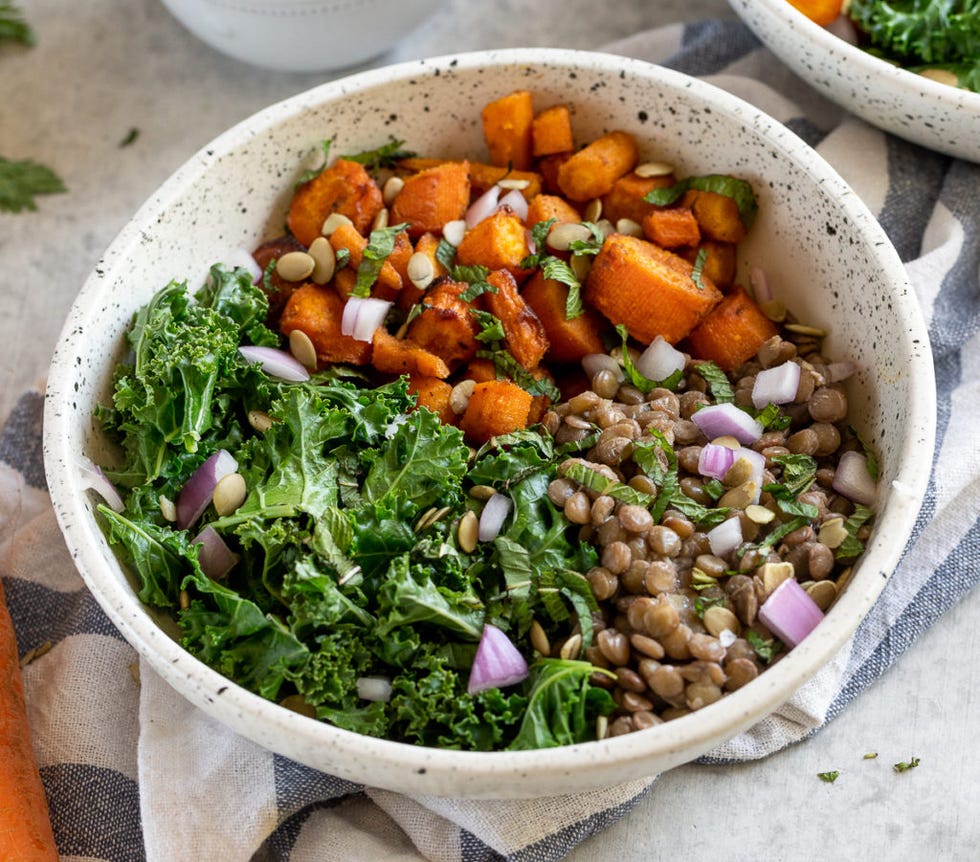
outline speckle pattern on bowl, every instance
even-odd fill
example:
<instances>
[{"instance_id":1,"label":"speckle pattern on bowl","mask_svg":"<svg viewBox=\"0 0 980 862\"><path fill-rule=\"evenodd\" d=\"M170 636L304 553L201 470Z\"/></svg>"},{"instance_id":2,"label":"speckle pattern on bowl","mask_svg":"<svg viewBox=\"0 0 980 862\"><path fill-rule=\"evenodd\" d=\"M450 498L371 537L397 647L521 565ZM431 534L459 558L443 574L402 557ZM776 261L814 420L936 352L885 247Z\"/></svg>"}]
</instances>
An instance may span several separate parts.
<instances>
[{"instance_id":1,"label":"speckle pattern on bowl","mask_svg":"<svg viewBox=\"0 0 980 862\"><path fill-rule=\"evenodd\" d=\"M875 126L917 144L950 155L980 163L980 94L936 82L887 63L848 43L810 21L785 0L729 0L732 8L765 45L797 74L825 96Z\"/></svg>"},{"instance_id":2,"label":"speckle pattern on bowl","mask_svg":"<svg viewBox=\"0 0 980 862\"><path fill-rule=\"evenodd\" d=\"M190 701L243 735L296 760L349 779L405 792L476 797L524 797L572 792L655 773L702 754L777 708L839 649L867 612L896 563L926 487L934 432L934 382L926 332L899 259L870 213L826 163L783 126L725 92L675 72L613 55L534 49L467 54L399 65L336 81L272 106L231 129L196 154L145 204L115 240L80 293L66 324L50 370L45 419L45 461L52 497L61 527L83 577L120 631L161 675ZM850 387L856 421L884 463L879 524L867 554L842 597L814 633L757 681L699 712L642 733L562 749L490 754L428 749L363 737L294 714L241 689L191 657L171 637L172 629L137 600L130 579L109 548L93 516L94 500L83 490L74 462L80 452L98 460L107 453L93 417L95 405L109 396L112 365L125 351L123 333L134 311L174 277L198 287L211 264L233 249L252 246L281 230L288 191L324 138L334 138L334 153L374 148L394 134L422 154L486 157L478 117L483 103L519 87L533 90L538 108L563 101L572 107L574 129L581 142L614 127L636 134L644 157L674 163L681 175L725 171L749 178L759 193L760 215L739 261L743 280L751 267L763 266L775 288L803 320L832 329L829 352L856 360L863 369Z\"/></svg>"}]
</instances>

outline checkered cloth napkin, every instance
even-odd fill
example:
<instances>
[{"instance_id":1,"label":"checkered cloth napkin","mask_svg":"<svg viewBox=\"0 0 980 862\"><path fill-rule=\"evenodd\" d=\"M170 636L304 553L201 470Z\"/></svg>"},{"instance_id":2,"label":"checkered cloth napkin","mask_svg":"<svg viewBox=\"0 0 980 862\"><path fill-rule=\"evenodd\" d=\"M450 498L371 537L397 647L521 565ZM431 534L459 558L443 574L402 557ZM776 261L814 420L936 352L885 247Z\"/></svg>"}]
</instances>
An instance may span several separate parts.
<instances>
[{"instance_id":1,"label":"checkered cloth napkin","mask_svg":"<svg viewBox=\"0 0 980 862\"><path fill-rule=\"evenodd\" d=\"M42 395L29 391L19 400L0 437L0 571L17 632L37 756L62 857L133 862L284 860L436 860L440 862L541 861L560 859L581 841L625 815L652 786L656 777L581 795L514 802L409 797L354 784L301 766L237 736L187 703L144 666L109 623L77 574L62 541L47 499L40 450ZM880 220L906 264L929 326L938 383L938 432L933 479L903 560L872 612L836 659L774 715L709 755L710 762L760 758L810 734L834 716L980 579L980 463L974 437L980 417L980 165L958 162L887 136L826 103L787 71L739 23L710 21L640 34L607 49L661 63L719 84L785 123L832 163Z\"/></svg>"}]
</instances>

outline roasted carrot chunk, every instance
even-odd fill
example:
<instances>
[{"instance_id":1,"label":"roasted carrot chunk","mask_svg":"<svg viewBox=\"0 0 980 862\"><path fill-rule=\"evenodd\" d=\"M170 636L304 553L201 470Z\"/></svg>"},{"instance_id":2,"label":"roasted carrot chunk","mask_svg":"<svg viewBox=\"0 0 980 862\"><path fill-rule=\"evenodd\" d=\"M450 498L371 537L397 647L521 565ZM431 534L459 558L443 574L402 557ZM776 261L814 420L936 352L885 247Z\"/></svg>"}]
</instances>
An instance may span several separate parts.
<instances>
[{"instance_id":1,"label":"roasted carrot chunk","mask_svg":"<svg viewBox=\"0 0 980 862\"><path fill-rule=\"evenodd\" d=\"M512 356L527 370L536 368L548 350L549 342L544 326L535 313L518 291L517 283L511 274L505 270L495 270L489 274L487 281L497 292L487 292L483 297L488 310L501 321L505 335L504 344Z\"/></svg>"},{"instance_id":2,"label":"roasted carrot chunk","mask_svg":"<svg viewBox=\"0 0 980 862\"><path fill-rule=\"evenodd\" d=\"M293 195L287 216L287 225L294 236L307 247L320 235L323 223L331 213L339 213L350 218L358 232L366 234L378 213L384 205L381 191L371 176L360 163L340 158L314 178L299 186Z\"/></svg>"},{"instance_id":3,"label":"roasted carrot chunk","mask_svg":"<svg viewBox=\"0 0 980 862\"><path fill-rule=\"evenodd\" d=\"M309 337L315 348L320 366L332 363L366 364L371 360L372 347L369 342L360 341L342 334L341 329L344 301L333 288L306 284L292 294L283 311L280 322L280 331L287 336L295 329L300 329Z\"/></svg>"},{"instance_id":4,"label":"roasted carrot chunk","mask_svg":"<svg viewBox=\"0 0 980 862\"><path fill-rule=\"evenodd\" d=\"M462 377L465 379L471 379L477 382L482 382L497 379L497 371L494 363L491 359L483 358L473 358L462 371Z\"/></svg>"},{"instance_id":5,"label":"roasted carrot chunk","mask_svg":"<svg viewBox=\"0 0 980 862\"><path fill-rule=\"evenodd\" d=\"M532 155L532 124L534 119L531 92L526 90L519 90L487 104L482 110L481 115L484 135L492 163L501 166L512 166L518 170L527 170L531 167Z\"/></svg>"},{"instance_id":6,"label":"roasted carrot chunk","mask_svg":"<svg viewBox=\"0 0 980 862\"><path fill-rule=\"evenodd\" d=\"M524 279L528 273L519 266L529 252L524 222L517 216L503 210L499 210L467 231L457 250L457 262L463 265L482 265L492 270L504 269L517 279Z\"/></svg>"},{"instance_id":7,"label":"roasted carrot chunk","mask_svg":"<svg viewBox=\"0 0 980 862\"><path fill-rule=\"evenodd\" d=\"M671 249L683 246L696 246L701 238L697 220L691 210L683 207L671 208L654 207L643 219L642 224L643 232L647 239L663 248Z\"/></svg>"},{"instance_id":8,"label":"roasted carrot chunk","mask_svg":"<svg viewBox=\"0 0 980 862\"><path fill-rule=\"evenodd\" d=\"M450 399L453 387L443 379L414 374L409 377L408 391L415 395L419 407L425 407L438 415L442 424L455 424L458 418L450 405Z\"/></svg>"},{"instance_id":9,"label":"roasted carrot chunk","mask_svg":"<svg viewBox=\"0 0 980 862\"><path fill-rule=\"evenodd\" d=\"M528 226L533 226L539 222L546 221L553 218L559 223L577 223L581 221L581 215L575 207L560 197L547 194L540 194L529 203L526 222Z\"/></svg>"},{"instance_id":10,"label":"roasted carrot chunk","mask_svg":"<svg viewBox=\"0 0 980 862\"><path fill-rule=\"evenodd\" d=\"M725 371L731 371L754 356L765 341L777 334L777 329L742 287L738 286L719 303L687 337L696 356L713 361Z\"/></svg>"},{"instance_id":11,"label":"roasted carrot chunk","mask_svg":"<svg viewBox=\"0 0 980 862\"><path fill-rule=\"evenodd\" d=\"M558 183L558 173L561 167L571 156L572 152L566 152L541 157L537 161L535 166L540 176L541 184L541 190L549 194L558 195L562 193Z\"/></svg>"},{"instance_id":12,"label":"roasted carrot chunk","mask_svg":"<svg viewBox=\"0 0 980 862\"><path fill-rule=\"evenodd\" d=\"M640 224L655 207L644 200L644 196L655 189L673 185L674 181L673 176L642 177L631 171L615 181L612 188L602 198L602 213L604 218L608 219L615 224L620 219L627 218Z\"/></svg>"},{"instance_id":13,"label":"roasted carrot chunk","mask_svg":"<svg viewBox=\"0 0 980 862\"><path fill-rule=\"evenodd\" d=\"M738 247L734 244L708 240L704 240L697 246L685 249L679 252L684 258L693 264L701 252L705 252L703 267L703 273L718 287L726 293L734 282L737 259L736 252Z\"/></svg>"},{"instance_id":14,"label":"roasted carrot chunk","mask_svg":"<svg viewBox=\"0 0 980 862\"><path fill-rule=\"evenodd\" d=\"M475 162L469 162L469 171L471 190L474 194L480 194L504 178L524 181L529 184L520 191L529 202L542 191L542 177L538 172L512 169L508 167ZM420 172L446 163L451 160L419 157L410 157L399 161L398 166L401 171Z\"/></svg>"},{"instance_id":15,"label":"roasted carrot chunk","mask_svg":"<svg viewBox=\"0 0 980 862\"><path fill-rule=\"evenodd\" d=\"M424 294L422 300L425 309L408 325L407 337L420 346L442 358L452 370L465 363L475 355L479 345L476 337L479 327L471 305L458 297L469 286L447 278L438 279Z\"/></svg>"},{"instance_id":16,"label":"roasted carrot chunk","mask_svg":"<svg viewBox=\"0 0 980 862\"><path fill-rule=\"evenodd\" d=\"M737 203L732 197L709 191L695 191L687 193L686 198L691 199L691 209L705 238L724 242L739 243L745 238L747 231L741 219Z\"/></svg>"},{"instance_id":17,"label":"roasted carrot chunk","mask_svg":"<svg viewBox=\"0 0 980 862\"><path fill-rule=\"evenodd\" d=\"M601 317L591 308L586 308L583 314L571 319L566 318L566 305L569 288L560 282L546 278L539 270L524 285L521 294L538 317L546 333L549 344L546 358L557 363L579 362L586 354L606 352L600 335L605 325Z\"/></svg>"},{"instance_id":18,"label":"roasted carrot chunk","mask_svg":"<svg viewBox=\"0 0 980 862\"><path fill-rule=\"evenodd\" d=\"M469 163L465 161L447 161L435 165L405 178L403 187L394 199L390 207L390 222L395 223L408 222L410 238L415 239L428 231L440 235L445 224L463 217L470 201Z\"/></svg>"},{"instance_id":19,"label":"roasted carrot chunk","mask_svg":"<svg viewBox=\"0 0 980 862\"><path fill-rule=\"evenodd\" d=\"M513 382L506 380L492 380L476 384L459 424L466 437L472 444L479 445L487 442L493 437L515 431L526 427L533 399L530 394Z\"/></svg>"},{"instance_id":20,"label":"roasted carrot chunk","mask_svg":"<svg viewBox=\"0 0 980 862\"><path fill-rule=\"evenodd\" d=\"M570 113L568 107L564 105L556 105L543 110L534 117L532 124L532 152L535 157L567 152L571 152L574 148L573 136L570 119Z\"/></svg>"},{"instance_id":21,"label":"roasted carrot chunk","mask_svg":"<svg viewBox=\"0 0 980 862\"><path fill-rule=\"evenodd\" d=\"M607 238L595 260L586 282L585 298L613 323L625 325L631 336L646 344L659 335L672 344L685 337L721 299L721 294L713 283L702 275L699 286L692 278L693 266L684 259L645 240L622 234L615 234Z\"/></svg>"},{"instance_id":22,"label":"roasted carrot chunk","mask_svg":"<svg viewBox=\"0 0 980 862\"><path fill-rule=\"evenodd\" d=\"M267 320L268 326L276 327L282 310L293 291L300 286L299 283L287 281L279 276L273 268L269 276L271 290L266 288L264 276L259 283L266 295L269 303L269 310ZM259 267L265 272L267 267L275 260L292 251L306 251L305 247L294 236L283 236L266 241L253 251L252 255Z\"/></svg>"},{"instance_id":23,"label":"roasted carrot chunk","mask_svg":"<svg viewBox=\"0 0 980 862\"><path fill-rule=\"evenodd\" d=\"M606 194L612 189L616 180L633 169L637 161L638 153L635 141L630 134L616 130L602 136L574 154L559 167L557 181L564 195L574 201L586 201Z\"/></svg>"},{"instance_id":24,"label":"roasted carrot chunk","mask_svg":"<svg viewBox=\"0 0 980 862\"><path fill-rule=\"evenodd\" d=\"M392 335L382 326L375 331L373 338L373 351L372 364L378 370L384 373L399 375L404 374L411 374L440 379L449 377L449 369L444 360L440 357L421 347L408 339L399 339Z\"/></svg>"}]
</instances>

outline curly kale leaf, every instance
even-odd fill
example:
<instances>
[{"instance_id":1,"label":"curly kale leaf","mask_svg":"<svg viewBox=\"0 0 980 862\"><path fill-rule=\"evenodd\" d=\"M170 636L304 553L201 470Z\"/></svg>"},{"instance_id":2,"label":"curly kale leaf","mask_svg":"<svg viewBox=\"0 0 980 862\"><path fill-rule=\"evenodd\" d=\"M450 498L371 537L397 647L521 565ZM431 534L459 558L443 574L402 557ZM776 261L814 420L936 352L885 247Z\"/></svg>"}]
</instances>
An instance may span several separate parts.
<instances>
[{"instance_id":1,"label":"curly kale leaf","mask_svg":"<svg viewBox=\"0 0 980 862\"><path fill-rule=\"evenodd\" d=\"M939 63L975 62L980 55L980 0L852 0L848 13L859 29L865 33L874 47L906 65L915 65Z\"/></svg>"},{"instance_id":2,"label":"curly kale leaf","mask_svg":"<svg viewBox=\"0 0 980 862\"><path fill-rule=\"evenodd\" d=\"M508 747L513 750L545 748L587 741L595 739L595 724L599 715L607 715L615 709L615 704L609 692L590 683L589 678L596 669L590 662L555 659L541 659L530 668L532 684L526 709L518 734Z\"/></svg>"}]
</instances>

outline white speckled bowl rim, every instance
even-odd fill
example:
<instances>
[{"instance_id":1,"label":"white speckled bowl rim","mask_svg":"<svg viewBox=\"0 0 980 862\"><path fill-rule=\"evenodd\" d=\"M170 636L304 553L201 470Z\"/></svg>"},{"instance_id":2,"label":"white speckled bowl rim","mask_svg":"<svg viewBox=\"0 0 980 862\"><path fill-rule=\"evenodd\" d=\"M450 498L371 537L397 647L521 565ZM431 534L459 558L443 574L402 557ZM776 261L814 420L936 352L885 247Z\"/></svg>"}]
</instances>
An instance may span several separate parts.
<instances>
[{"instance_id":1,"label":"white speckled bowl rim","mask_svg":"<svg viewBox=\"0 0 980 862\"><path fill-rule=\"evenodd\" d=\"M728 0L731 6L744 22L768 48L797 74L828 98L872 124L907 140L942 153L980 163L980 94L940 83L886 62L847 42L810 20L785 0Z\"/></svg>"},{"instance_id":2,"label":"white speckled bowl rim","mask_svg":"<svg viewBox=\"0 0 980 862\"><path fill-rule=\"evenodd\" d=\"M348 779L403 792L478 798L521 798L574 792L650 775L697 757L775 710L839 650L867 613L894 568L913 525L929 476L935 429L935 388L926 329L901 263L875 219L840 177L799 138L752 106L716 88L673 71L617 56L559 49L515 49L450 56L374 70L332 82L265 109L212 141L169 178L122 230L83 287L67 319L50 368L44 419L44 455L51 497L64 538L85 581L115 626L157 673L193 703L243 736L291 758ZM396 89L408 127L414 129L412 98L428 107L430 93L473 99L473 106L439 126L426 106L418 119L447 136L466 118L472 142L478 134L477 106L524 83L535 92L588 108L575 116L588 128L593 112L641 135L641 149L674 160L681 173L727 171L756 178L761 214L742 255L741 270L767 260L775 283L783 283L805 318L817 323L837 312L832 340L840 352L868 360L852 387L852 403L867 406L857 424L883 447L884 465L879 524L848 588L811 636L753 683L694 714L638 734L550 750L484 753L435 750L361 736L297 715L236 686L182 649L139 601L94 518L94 494L83 489L75 463L80 451L99 458L102 451L91 411L108 390L111 364L123 353L122 333L133 311L170 278L148 283L150 264L139 270L141 258L166 231L170 220L199 232L186 240L205 251L173 255L201 272L232 242L254 242L270 232L266 213L244 216L248 237L208 220L205 199L200 213L184 214L187 190L221 170L225 154L247 159L249 142L259 151L277 126L320 106L340 113ZM283 201L294 177L299 151L278 153ZM791 206L802 186L811 205ZM327 135L309 133L309 147Z\"/></svg>"}]
</instances>

